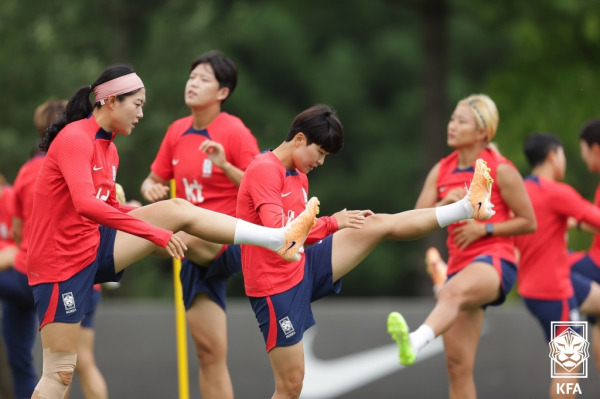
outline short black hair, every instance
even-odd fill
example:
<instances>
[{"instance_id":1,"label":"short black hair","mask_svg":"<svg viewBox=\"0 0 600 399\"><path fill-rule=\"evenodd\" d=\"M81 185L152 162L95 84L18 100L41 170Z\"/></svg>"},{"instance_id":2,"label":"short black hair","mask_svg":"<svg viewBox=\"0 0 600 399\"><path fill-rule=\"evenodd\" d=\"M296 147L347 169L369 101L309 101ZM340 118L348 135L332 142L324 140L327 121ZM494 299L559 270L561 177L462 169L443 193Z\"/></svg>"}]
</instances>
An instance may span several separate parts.
<instances>
[{"instance_id":1,"label":"short black hair","mask_svg":"<svg viewBox=\"0 0 600 399\"><path fill-rule=\"evenodd\" d=\"M288 142L294 138L296 134L302 132L307 138L307 144L317 143L323 149L329 153L334 154L339 152L343 146L343 127L334 110L328 106L323 104L317 104L303 111L294 118L285 141Z\"/></svg>"},{"instance_id":2,"label":"short black hair","mask_svg":"<svg viewBox=\"0 0 600 399\"><path fill-rule=\"evenodd\" d=\"M587 121L582 127L580 131L579 136L580 140L583 140L590 146L595 143L600 145L600 118L594 118Z\"/></svg>"},{"instance_id":3,"label":"short black hair","mask_svg":"<svg viewBox=\"0 0 600 399\"><path fill-rule=\"evenodd\" d=\"M555 134L544 132L533 132L525 139L524 148L524 152L529 164L531 168L533 168L543 163L550 152L562 147L562 142Z\"/></svg>"}]
</instances>

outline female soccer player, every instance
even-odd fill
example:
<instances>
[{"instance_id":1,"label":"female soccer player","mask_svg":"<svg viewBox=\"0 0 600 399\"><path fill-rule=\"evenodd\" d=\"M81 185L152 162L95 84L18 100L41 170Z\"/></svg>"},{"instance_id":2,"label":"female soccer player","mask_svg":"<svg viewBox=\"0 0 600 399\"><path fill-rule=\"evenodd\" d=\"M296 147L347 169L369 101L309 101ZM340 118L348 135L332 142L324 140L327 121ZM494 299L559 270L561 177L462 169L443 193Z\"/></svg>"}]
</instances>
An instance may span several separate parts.
<instances>
[{"instance_id":1,"label":"female soccer player","mask_svg":"<svg viewBox=\"0 0 600 399\"><path fill-rule=\"evenodd\" d=\"M184 99L192 114L176 120L169 127L152 164L150 173L141 185L141 193L146 200L152 203L168 198L170 178L175 180L176 196L187 200L199 207L234 216L238 187L245 169L253 157L259 153L257 140L239 118L221 110L223 103L232 96L237 84L238 71L234 62L219 51L213 50L201 55L192 61L188 79L185 86ZM214 262L226 263L231 273L241 270L239 247L216 244L194 245L195 237L187 236L184 241L190 249L181 264L181 278L187 322L195 345L199 366L199 386L203 398L234 399L233 388L227 364L227 340L226 291L229 274L209 276L207 266ZM202 249L198 254L193 251L194 246Z\"/></svg>"},{"instance_id":2,"label":"female soccer player","mask_svg":"<svg viewBox=\"0 0 600 399\"><path fill-rule=\"evenodd\" d=\"M419 351L437 336L443 335L451 398L474 398L476 394L473 372L474 363L486 305L500 305L513 285L516 275L514 244L510 236L529 233L537 230L535 216L520 174L510 162L489 145L496 133L499 117L495 103L487 95L477 94L460 100L452 114L447 128L447 143L454 151L435 165L429 173L416 203L416 208L424 208L454 203L464 195L464 188L477 172L475 161L480 158L486 161L491 175L498 188L492 191L491 201L494 205L495 214L486 224L473 221L460 222L449 225L447 244L449 252L448 279L444 287L438 292L436 305L421 326L409 335L407 325L401 314L394 312L388 316L388 332L398 344L401 364L409 365L414 362Z\"/></svg>"},{"instance_id":3,"label":"female soccer player","mask_svg":"<svg viewBox=\"0 0 600 399\"><path fill-rule=\"evenodd\" d=\"M259 245L275 250L289 261L296 258L314 221L318 207L307 209L287 227L276 229L268 229L241 221L230 216L202 209L182 199L165 200L137 209L118 203L115 194L115 183L119 161L114 141L115 134L130 135L143 115L145 92L144 83L129 66L118 65L107 68L92 85L80 88L69 101L64 116L48 128L40 149L47 151L35 187L27 266L29 283L32 287L40 324L43 353L42 375L32 398L64 398L71 383L77 357L77 346L80 323L89 306L94 283L119 280L125 268L145 256L158 252L181 258L187 249L182 239L173 233L181 230L211 242ZM95 96L92 104L88 98L92 92Z\"/></svg>"},{"instance_id":4,"label":"female soccer player","mask_svg":"<svg viewBox=\"0 0 600 399\"><path fill-rule=\"evenodd\" d=\"M472 218L487 219L493 213L489 199L489 180L484 176L485 166L480 162L481 167L472 184L469 194L455 203L437 208L415 210L394 214L375 214L363 210L365 218L361 228L349 228L330 234L329 219L319 218L307 241L312 244L297 262L284 263L267 251L242 244L242 264L245 288L263 335L275 378L275 398L296 398L300 396L304 375L303 332L315 324L310 302L340 290L342 277L358 265L380 242L387 240L409 240L418 238L459 220ZM316 105L300 113L294 120L284 142L274 149L258 156L251 162L243 176L238 196L237 216L250 222L267 226L279 226L304 209L308 194L307 173L323 164L327 155L337 153L343 146L343 128L337 116L327 105Z\"/></svg>"}]
</instances>

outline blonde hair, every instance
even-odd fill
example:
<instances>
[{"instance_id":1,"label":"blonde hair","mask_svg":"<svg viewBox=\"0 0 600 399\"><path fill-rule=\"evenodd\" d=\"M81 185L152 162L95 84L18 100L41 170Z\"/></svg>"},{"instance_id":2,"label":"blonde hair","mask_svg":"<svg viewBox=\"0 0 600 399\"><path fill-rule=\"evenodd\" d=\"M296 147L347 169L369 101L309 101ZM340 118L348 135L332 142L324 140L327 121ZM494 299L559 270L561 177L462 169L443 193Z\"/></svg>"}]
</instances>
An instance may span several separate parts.
<instances>
[{"instance_id":1,"label":"blonde hair","mask_svg":"<svg viewBox=\"0 0 600 399\"><path fill-rule=\"evenodd\" d=\"M67 103L67 100L50 100L45 102L37 107L34 113L33 122L41 137L45 135L46 128L51 124L57 122L65 111Z\"/></svg>"},{"instance_id":2,"label":"blonde hair","mask_svg":"<svg viewBox=\"0 0 600 399\"><path fill-rule=\"evenodd\" d=\"M492 140L496 133L499 121L499 116L497 108L493 100L488 96L484 94L473 94L459 101L457 105L467 105L472 109L478 128L485 131L488 137L488 143Z\"/></svg>"}]
</instances>

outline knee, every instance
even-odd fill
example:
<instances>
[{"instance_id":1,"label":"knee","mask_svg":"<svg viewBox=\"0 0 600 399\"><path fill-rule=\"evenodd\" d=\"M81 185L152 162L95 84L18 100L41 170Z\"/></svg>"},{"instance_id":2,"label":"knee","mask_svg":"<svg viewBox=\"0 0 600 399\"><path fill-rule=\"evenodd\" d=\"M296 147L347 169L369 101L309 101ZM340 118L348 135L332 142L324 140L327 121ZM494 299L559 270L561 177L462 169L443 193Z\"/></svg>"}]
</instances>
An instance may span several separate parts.
<instances>
[{"instance_id":1,"label":"knee","mask_svg":"<svg viewBox=\"0 0 600 399\"><path fill-rule=\"evenodd\" d=\"M304 372L304 368L298 368L293 370L288 370L284 375L280 375L276 382L276 389L281 397L290 398L297 398L300 396L303 386Z\"/></svg>"},{"instance_id":2,"label":"knee","mask_svg":"<svg viewBox=\"0 0 600 399\"><path fill-rule=\"evenodd\" d=\"M77 360L77 354L73 353L52 353L49 348L44 348L43 359L42 376L35 390L41 394L40 397L64 397L68 389L72 382L74 372Z\"/></svg>"},{"instance_id":3,"label":"knee","mask_svg":"<svg viewBox=\"0 0 600 399\"><path fill-rule=\"evenodd\" d=\"M303 377L301 376L299 377L295 376L288 379L278 386L277 389L278 393L282 394L281 397L290 398L299 398L302 390L303 384Z\"/></svg>"},{"instance_id":4,"label":"knee","mask_svg":"<svg viewBox=\"0 0 600 399\"><path fill-rule=\"evenodd\" d=\"M455 380L469 376L471 374L472 370L470 366L470 362L465 359L465 357L457 354L451 354L446 353L446 363L448 375L451 380Z\"/></svg>"},{"instance_id":5,"label":"knee","mask_svg":"<svg viewBox=\"0 0 600 399\"><path fill-rule=\"evenodd\" d=\"M227 348L226 343L221 342L218 340L212 340L204 336L194 335L194 341L196 350L196 354L200 365L205 367L225 360L227 355Z\"/></svg>"}]
</instances>

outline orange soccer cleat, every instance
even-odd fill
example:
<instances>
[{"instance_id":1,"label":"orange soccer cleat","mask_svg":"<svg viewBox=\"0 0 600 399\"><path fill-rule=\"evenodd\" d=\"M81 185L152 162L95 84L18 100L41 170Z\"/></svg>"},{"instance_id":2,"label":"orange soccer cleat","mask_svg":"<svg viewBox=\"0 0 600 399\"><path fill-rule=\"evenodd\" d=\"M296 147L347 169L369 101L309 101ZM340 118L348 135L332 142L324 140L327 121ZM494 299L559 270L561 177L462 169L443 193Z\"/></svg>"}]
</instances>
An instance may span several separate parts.
<instances>
[{"instance_id":1,"label":"orange soccer cleat","mask_svg":"<svg viewBox=\"0 0 600 399\"><path fill-rule=\"evenodd\" d=\"M285 243L277 252L282 258L288 261L296 261L301 259L300 253L303 249L303 245L310 231L316 223L316 216L319 212L319 202L316 197L312 197L307 203L304 211L285 226Z\"/></svg>"},{"instance_id":2,"label":"orange soccer cleat","mask_svg":"<svg viewBox=\"0 0 600 399\"><path fill-rule=\"evenodd\" d=\"M477 159L475 166L475 171L467 195L469 201L473 209L473 218L477 220L487 220L492 217L495 213L493 209L493 205L490 201L493 180L489 174L490 170L485 161L481 159Z\"/></svg>"}]
</instances>

